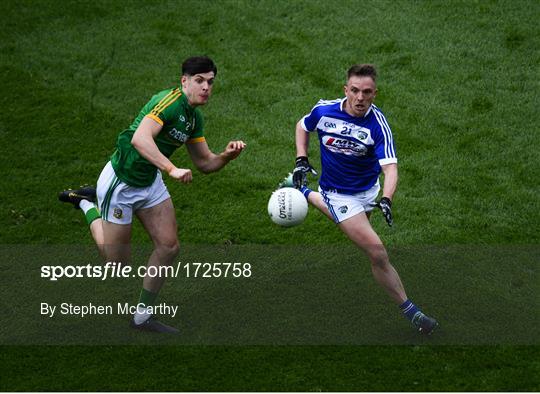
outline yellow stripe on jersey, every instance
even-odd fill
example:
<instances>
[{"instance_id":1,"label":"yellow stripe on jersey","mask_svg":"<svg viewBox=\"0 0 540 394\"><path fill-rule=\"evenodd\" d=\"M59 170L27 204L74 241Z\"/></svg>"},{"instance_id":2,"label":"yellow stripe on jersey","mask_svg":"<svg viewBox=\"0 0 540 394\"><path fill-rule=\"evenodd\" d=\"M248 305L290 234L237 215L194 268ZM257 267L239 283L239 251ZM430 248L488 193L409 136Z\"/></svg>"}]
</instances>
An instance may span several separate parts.
<instances>
[{"instance_id":1,"label":"yellow stripe on jersey","mask_svg":"<svg viewBox=\"0 0 540 394\"><path fill-rule=\"evenodd\" d=\"M167 94L156 104L152 110L153 111L158 111L161 105L163 105L164 102L168 101L175 92L175 89L172 90L172 91Z\"/></svg>"},{"instance_id":2,"label":"yellow stripe on jersey","mask_svg":"<svg viewBox=\"0 0 540 394\"><path fill-rule=\"evenodd\" d=\"M181 95L179 92L178 94L167 97L166 101L165 98L157 104L151 112L152 113L156 115L158 115L163 112L166 108L176 101Z\"/></svg>"},{"instance_id":3,"label":"yellow stripe on jersey","mask_svg":"<svg viewBox=\"0 0 540 394\"><path fill-rule=\"evenodd\" d=\"M158 112L158 113L161 112L173 102L181 96L181 92L177 92L179 93L173 94L169 97L162 99L154 108L154 110Z\"/></svg>"},{"instance_id":4,"label":"yellow stripe on jersey","mask_svg":"<svg viewBox=\"0 0 540 394\"><path fill-rule=\"evenodd\" d=\"M146 115L146 117L148 117L152 119L158 123L159 123L162 127L164 123L163 122L159 117L151 113L151 114Z\"/></svg>"},{"instance_id":5,"label":"yellow stripe on jersey","mask_svg":"<svg viewBox=\"0 0 540 394\"><path fill-rule=\"evenodd\" d=\"M157 107L154 108L151 112L151 114L158 116L168 107L176 101L181 95L182 94L178 94L170 99L167 103L165 103L158 108L160 109L156 109Z\"/></svg>"},{"instance_id":6,"label":"yellow stripe on jersey","mask_svg":"<svg viewBox=\"0 0 540 394\"><path fill-rule=\"evenodd\" d=\"M151 112L151 114L157 116L181 96L181 93L179 89L175 89L172 91L167 95L155 106Z\"/></svg>"},{"instance_id":7,"label":"yellow stripe on jersey","mask_svg":"<svg viewBox=\"0 0 540 394\"><path fill-rule=\"evenodd\" d=\"M205 141L205 137L196 137L198 138L193 138L186 141L187 144L191 144L203 142Z\"/></svg>"},{"instance_id":8,"label":"yellow stripe on jersey","mask_svg":"<svg viewBox=\"0 0 540 394\"><path fill-rule=\"evenodd\" d=\"M163 105L166 102L173 96L181 92L178 90L180 89L176 88L174 89L173 89L167 94L158 102L154 108L155 109L159 109L159 107Z\"/></svg>"}]
</instances>

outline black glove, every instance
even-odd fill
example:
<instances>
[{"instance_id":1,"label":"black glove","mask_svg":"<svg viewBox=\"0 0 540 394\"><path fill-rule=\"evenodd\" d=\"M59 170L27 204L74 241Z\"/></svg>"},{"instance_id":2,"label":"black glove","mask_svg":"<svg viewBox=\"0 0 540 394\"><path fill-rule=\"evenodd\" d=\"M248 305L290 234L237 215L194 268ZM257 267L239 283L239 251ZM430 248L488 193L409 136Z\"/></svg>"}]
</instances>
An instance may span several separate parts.
<instances>
[{"instance_id":1,"label":"black glove","mask_svg":"<svg viewBox=\"0 0 540 394\"><path fill-rule=\"evenodd\" d=\"M392 203L390 199L386 197L382 197L377 203L371 205L378 208L381 210L388 225L391 226L393 225L393 218L391 208Z\"/></svg>"},{"instance_id":2,"label":"black glove","mask_svg":"<svg viewBox=\"0 0 540 394\"><path fill-rule=\"evenodd\" d=\"M311 173L313 175L317 175L316 171L310 164L306 156L300 156L296 158L295 167L293 171L293 182L294 186L298 189L307 184L307 173Z\"/></svg>"}]
</instances>

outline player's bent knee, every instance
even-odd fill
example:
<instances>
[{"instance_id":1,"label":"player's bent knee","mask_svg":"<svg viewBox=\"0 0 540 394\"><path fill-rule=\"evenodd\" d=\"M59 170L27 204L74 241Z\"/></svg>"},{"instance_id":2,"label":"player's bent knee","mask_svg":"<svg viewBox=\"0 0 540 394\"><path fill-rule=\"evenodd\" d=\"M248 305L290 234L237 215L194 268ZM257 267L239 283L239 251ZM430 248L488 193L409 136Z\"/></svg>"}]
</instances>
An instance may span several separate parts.
<instances>
[{"instance_id":1,"label":"player's bent knee","mask_svg":"<svg viewBox=\"0 0 540 394\"><path fill-rule=\"evenodd\" d=\"M367 249L367 253L369 257L371 264L378 267L382 267L386 266L389 262L389 258L387 253L384 247L382 245L380 246L375 246L368 248Z\"/></svg>"},{"instance_id":2,"label":"player's bent knee","mask_svg":"<svg viewBox=\"0 0 540 394\"><path fill-rule=\"evenodd\" d=\"M167 258L167 260L170 259L175 258L179 253L180 249L179 242L177 240L169 242L157 244L156 247L161 255ZM168 265L171 262L167 262Z\"/></svg>"}]
</instances>

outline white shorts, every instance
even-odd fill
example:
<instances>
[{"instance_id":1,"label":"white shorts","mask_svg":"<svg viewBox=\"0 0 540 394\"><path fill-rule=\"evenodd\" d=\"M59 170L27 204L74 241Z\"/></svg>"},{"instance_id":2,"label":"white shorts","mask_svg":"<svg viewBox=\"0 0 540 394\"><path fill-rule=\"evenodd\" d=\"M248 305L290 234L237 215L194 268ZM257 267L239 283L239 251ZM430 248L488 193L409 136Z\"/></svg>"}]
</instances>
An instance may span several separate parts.
<instances>
[{"instance_id":1,"label":"white shorts","mask_svg":"<svg viewBox=\"0 0 540 394\"><path fill-rule=\"evenodd\" d=\"M362 212L369 212L373 210L371 204L375 203L377 197L380 190L380 186L378 181L373 187L366 191L351 195L338 193L333 191L323 191L319 186L319 190L335 222L339 223Z\"/></svg>"},{"instance_id":2,"label":"white shorts","mask_svg":"<svg viewBox=\"0 0 540 394\"><path fill-rule=\"evenodd\" d=\"M118 179L110 162L108 162L101 173L97 183L97 199L102 219L117 224L131 224L133 215L136 210L153 207L171 197L162 179L160 170L151 186L145 187L136 187L130 186Z\"/></svg>"}]
</instances>

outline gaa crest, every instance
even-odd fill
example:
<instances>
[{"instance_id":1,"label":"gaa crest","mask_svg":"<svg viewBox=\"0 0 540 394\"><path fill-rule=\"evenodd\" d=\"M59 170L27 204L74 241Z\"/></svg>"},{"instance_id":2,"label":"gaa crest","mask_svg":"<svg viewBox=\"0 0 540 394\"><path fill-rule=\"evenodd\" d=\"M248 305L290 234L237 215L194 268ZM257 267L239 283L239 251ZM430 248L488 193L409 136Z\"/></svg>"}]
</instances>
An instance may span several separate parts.
<instances>
[{"instance_id":1,"label":"gaa crest","mask_svg":"<svg viewBox=\"0 0 540 394\"><path fill-rule=\"evenodd\" d=\"M118 219L120 219L124 216L123 215L122 209L118 208L114 208L113 212L113 216Z\"/></svg>"}]
</instances>

